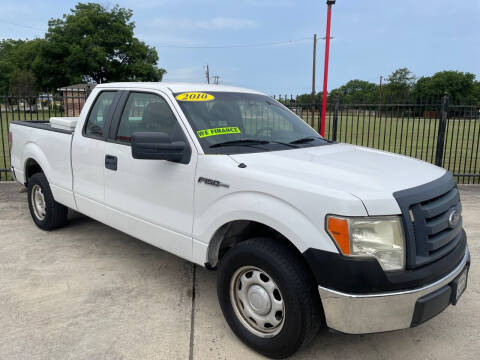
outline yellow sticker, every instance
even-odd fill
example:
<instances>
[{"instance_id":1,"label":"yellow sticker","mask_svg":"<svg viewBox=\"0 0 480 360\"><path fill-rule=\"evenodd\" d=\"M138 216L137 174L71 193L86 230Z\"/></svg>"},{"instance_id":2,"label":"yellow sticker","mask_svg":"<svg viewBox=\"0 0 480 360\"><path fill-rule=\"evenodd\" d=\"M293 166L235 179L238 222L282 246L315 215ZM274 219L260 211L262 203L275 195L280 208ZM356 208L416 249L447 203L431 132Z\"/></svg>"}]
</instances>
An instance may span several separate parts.
<instances>
[{"instance_id":1,"label":"yellow sticker","mask_svg":"<svg viewBox=\"0 0 480 360\"><path fill-rule=\"evenodd\" d=\"M211 101L215 99L213 95L205 93L199 92L186 92L188 93L183 93L176 96L176 99L180 101L198 102Z\"/></svg>"},{"instance_id":2,"label":"yellow sticker","mask_svg":"<svg viewBox=\"0 0 480 360\"><path fill-rule=\"evenodd\" d=\"M217 135L232 134L237 134L241 133L240 129L237 127L224 127L220 128L217 128L200 130L196 131L199 138L203 138L205 137Z\"/></svg>"}]
</instances>

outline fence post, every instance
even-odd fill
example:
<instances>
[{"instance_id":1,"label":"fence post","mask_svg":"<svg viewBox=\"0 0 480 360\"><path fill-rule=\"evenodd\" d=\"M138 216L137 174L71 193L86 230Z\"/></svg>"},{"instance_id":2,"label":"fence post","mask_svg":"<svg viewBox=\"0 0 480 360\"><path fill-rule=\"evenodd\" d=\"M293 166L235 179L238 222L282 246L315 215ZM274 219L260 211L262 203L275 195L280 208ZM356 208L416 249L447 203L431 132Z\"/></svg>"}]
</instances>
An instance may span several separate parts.
<instances>
[{"instance_id":1,"label":"fence post","mask_svg":"<svg viewBox=\"0 0 480 360\"><path fill-rule=\"evenodd\" d=\"M339 103L339 97L337 94L335 101L334 113L333 118L332 140L335 141L337 140L337 135L338 121Z\"/></svg>"},{"instance_id":2,"label":"fence post","mask_svg":"<svg viewBox=\"0 0 480 360\"><path fill-rule=\"evenodd\" d=\"M446 125L448 117L448 96L446 93L442 98L440 113L440 119L437 136L437 145L436 152L435 165L436 165L441 167L443 162L443 157L445 141L445 137Z\"/></svg>"},{"instance_id":3,"label":"fence post","mask_svg":"<svg viewBox=\"0 0 480 360\"><path fill-rule=\"evenodd\" d=\"M4 168L0 168L0 182L1 181L3 180L3 171L1 171L2 170L8 170L6 165L7 157L4 140L6 138L3 136L4 132L3 126L2 111L2 104L0 100L0 140L1 148L3 156L3 162L1 166ZM8 121L8 113L5 114L6 120L7 134L8 132L9 123ZM6 177L5 175L5 180L8 180L8 175L5 171Z\"/></svg>"}]
</instances>

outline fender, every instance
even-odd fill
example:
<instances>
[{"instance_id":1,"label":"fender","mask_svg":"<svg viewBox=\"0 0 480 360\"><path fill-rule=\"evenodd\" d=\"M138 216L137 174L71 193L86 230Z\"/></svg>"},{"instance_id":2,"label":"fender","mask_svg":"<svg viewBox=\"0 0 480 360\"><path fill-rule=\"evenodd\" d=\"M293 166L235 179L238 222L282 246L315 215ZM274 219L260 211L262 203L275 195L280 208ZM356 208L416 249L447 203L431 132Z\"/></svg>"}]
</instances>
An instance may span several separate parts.
<instances>
[{"instance_id":1,"label":"fender","mask_svg":"<svg viewBox=\"0 0 480 360\"><path fill-rule=\"evenodd\" d=\"M194 242L198 242L205 246L205 260L208 253L207 248L215 234L224 224L237 220L248 220L258 222L273 228L284 236L302 253L309 248L315 248L327 251L338 253L337 249L326 233L314 224L298 209L283 200L268 194L254 191L250 192L237 192L226 195L218 199L206 209L196 213L193 232Z\"/></svg>"},{"instance_id":2,"label":"fender","mask_svg":"<svg viewBox=\"0 0 480 360\"><path fill-rule=\"evenodd\" d=\"M48 158L39 146L35 143L29 140L25 145L23 151L23 157L24 161L22 169L23 169L23 182L26 183L26 167L29 159L35 160L41 168L49 183L54 200L70 208L76 209L76 206L71 189L71 175L64 176L65 167L54 169ZM64 183L59 183L62 179ZM68 168L68 172L72 171Z\"/></svg>"},{"instance_id":3,"label":"fender","mask_svg":"<svg viewBox=\"0 0 480 360\"><path fill-rule=\"evenodd\" d=\"M26 183L26 167L29 159L36 161L41 168L49 183L53 185L51 175L52 171L50 163L44 153L38 145L31 141L28 141L25 145L23 151L22 159L24 159L23 168L24 179L24 183Z\"/></svg>"}]
</instances>

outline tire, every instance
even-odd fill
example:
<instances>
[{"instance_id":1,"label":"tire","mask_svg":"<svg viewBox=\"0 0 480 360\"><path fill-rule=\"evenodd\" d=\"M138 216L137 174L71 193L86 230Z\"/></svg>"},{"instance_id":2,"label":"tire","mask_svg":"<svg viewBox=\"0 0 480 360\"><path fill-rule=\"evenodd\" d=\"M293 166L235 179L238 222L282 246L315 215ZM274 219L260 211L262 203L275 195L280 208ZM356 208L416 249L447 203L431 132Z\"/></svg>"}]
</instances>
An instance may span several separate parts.
<instances>
[{"instance_id":1,"label":"tire","mask_svg":"<svg viewBox=\"0 0 480 360\"><path fill-rule=\"evenodd\" d=\"M61 204L57 203L54 199L47 179L43 173L35 173L28 181L28 203L30 212L33 220L40 229L47 230L52 230L64 226L67 222L67 218L68 208ZM37 200L43 198L43 207L42 204L42 200Z\"/></svg>"},{"instance_id":2,"label":"tire","mask_svg":"<svg viewBox=\"0 0 480 360\"><path fill-rule=\"evenodd\" d=\"M240 243L228 251L220 261L217 282L217 293L220 305L227 322L234 333L247 345L265 356L278 359L288 357L307 344L314 338L321 326L323 310L313 277L299 255L287 245L269 238L255 238ZM253 315L259 322L248 318L255 306L259 312L253 311ZM265 322L264 319L275 319L280 324ZM272 316L272 310L276 310L274 318ZM283 302L283 312L279 306ZM271 291L275 287L279 292ZM242 303L247 300L247 307ZM263 290L253 286L260 286ZM268 311L267 315L262 314Z\"/></svg>"}]
</instances>

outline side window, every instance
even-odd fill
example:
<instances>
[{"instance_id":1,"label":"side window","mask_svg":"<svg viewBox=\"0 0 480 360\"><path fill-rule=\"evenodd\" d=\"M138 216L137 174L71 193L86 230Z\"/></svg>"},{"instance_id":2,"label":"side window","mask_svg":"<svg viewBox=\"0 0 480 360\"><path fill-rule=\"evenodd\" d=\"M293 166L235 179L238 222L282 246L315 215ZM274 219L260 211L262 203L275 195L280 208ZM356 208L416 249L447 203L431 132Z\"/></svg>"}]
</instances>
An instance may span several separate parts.
<instances>
[{"instance_id":1,"label":"side window","mask_svg":"<svg viewBox=\"0 0 480 360\"><path fill-rule=\"evenodd\" d=\"M116 93L115 91L104 91L99 94L96 99L92 109L88 117L85 129L85 135L89 137L102 138L106 130L105 127L105 122L107 117L110 113L114 97L115 97Z\"/></svg>"},{"instance_id":2,"label":"side window","mask_svg":"<svg viewBox=\"0 0 480 360\"><path fill-rule=\"evenodd\" d=\"M162 132L167 134L172 141L180 140L184 140L183 132L174 115L170 107L164 99L157 95L145 93L131 93L124 108L117 132L116 137L116 141L127 142L131 142L132 134L136 132Z\"/></svg>"}]
</instances>

